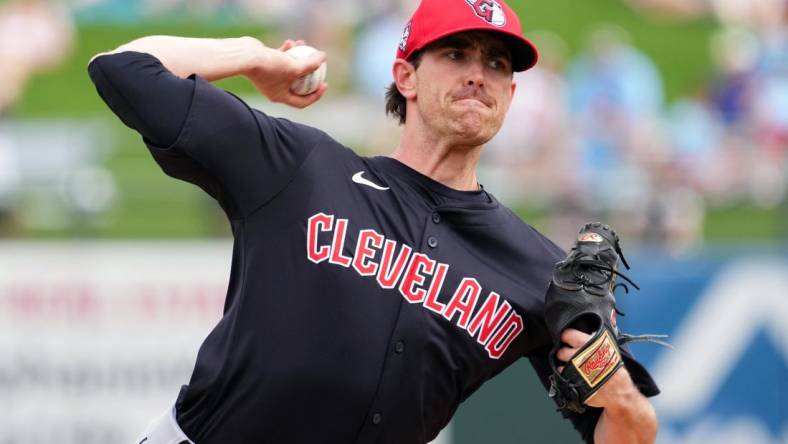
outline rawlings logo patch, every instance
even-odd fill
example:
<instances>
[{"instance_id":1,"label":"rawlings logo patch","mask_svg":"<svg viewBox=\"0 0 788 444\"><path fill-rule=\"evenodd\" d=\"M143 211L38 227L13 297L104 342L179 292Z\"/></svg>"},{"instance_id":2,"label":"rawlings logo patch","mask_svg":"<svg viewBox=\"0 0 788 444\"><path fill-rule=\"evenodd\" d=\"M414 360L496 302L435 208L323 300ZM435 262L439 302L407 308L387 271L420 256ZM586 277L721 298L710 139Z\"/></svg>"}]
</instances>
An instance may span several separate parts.
<instances>
[{"instance_id":1,"label":"rawlings logo patch","mask_svg":"<svg viewBox=\"0 0 788 444\"><path fill-rule=\"evenodd\" d=\"M400 41L399 44L399 49L404 52L406 51L407 45L409 38L410 35L412 22L410 21L409 21L403 30L402 36Z\"/></svg>"},{"instance_id":2,"label":"rawlings logo patch","mask_svg":"<svg viewBox=\"0 0 788 444\"><path fill-rule=\"evenodd\" d=\"M621 358L617 349L610 336L609 332L605 331L594 343L581 353L572 358L572 363L578 370L580 374L591 388L595 387L601 381L615 369Z\"/></svg>"},{"instance_id":3,"label":"rawlings logo patch","mask_svg":"<svg viewBox=\"0 0 788 444\"><path fill-rule=\"evenodd\" d=\"M589 233L585 233L581 234L578 238L578 241L583 242L592 242L601 243L603 240L602 236L597 233L591 232L587 232Z\"/></svg>"},{"instance_id":4,"label":"rawlings logo patch","mask_svg":"<svg viewBox=\"0 0 788 444\"><path fill-rule=\"evenodd\" d=\"M496 0L466 0L467 4L472 7L477 16L493 26L502 27L506 25L506 17L502 7Z\"/></svg>"}]
</instances>

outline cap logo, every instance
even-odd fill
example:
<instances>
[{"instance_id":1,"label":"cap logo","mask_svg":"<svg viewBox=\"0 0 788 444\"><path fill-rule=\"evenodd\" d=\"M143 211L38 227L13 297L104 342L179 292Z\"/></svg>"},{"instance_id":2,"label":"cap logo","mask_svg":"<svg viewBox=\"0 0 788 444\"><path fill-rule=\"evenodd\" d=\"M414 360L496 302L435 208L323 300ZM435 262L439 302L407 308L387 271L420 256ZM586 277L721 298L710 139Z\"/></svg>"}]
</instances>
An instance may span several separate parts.
<instances>
[{"instance_id":1,"label":"cap logo","mask_svg":"<svg viewBox=\"0 0 788 444\"><path fill-rule=\"evenodd\" d=\"M596 386L610 374L616 370L621 359L620 353L614 343L609 333L606 329L603 334L590 346L573 357L571 361L588 385L592 388Z\"/></svg>"},{"instance_id":2,"label":"cap logo","mask_svg":"<svg viewBox=\"0 0 788 444\"><path fill-rule=\"evenodd\" d=\"M411 31L411 27L412 21L409 21L403 30L402 36L400 41L399 44L399 49L404 52L406 51L407 45Z\"/></svg>"},{"instance_id":3,"label":"cap logo","mask_svg":"<svg viewBox=\"0 0 788 444\"><path fill-rule=\"evenodd\" d=\"M603 237L598 234L593 232L582 233L578 238L578 241L583 242L594 242L599 243L603 241Z\"/></svg>"},{"instance_id":4,"label":"cap logo","mask_svg":"<svg viewBox=\"0 0 788 444\"><path fill-rule=\"evenodd\" d=\"M506 23L506 17L502 7L496 0L466 0L467 4L472 7L476 15L491 25L498 27L503 27Z\"/></svg>"}]
</instances>

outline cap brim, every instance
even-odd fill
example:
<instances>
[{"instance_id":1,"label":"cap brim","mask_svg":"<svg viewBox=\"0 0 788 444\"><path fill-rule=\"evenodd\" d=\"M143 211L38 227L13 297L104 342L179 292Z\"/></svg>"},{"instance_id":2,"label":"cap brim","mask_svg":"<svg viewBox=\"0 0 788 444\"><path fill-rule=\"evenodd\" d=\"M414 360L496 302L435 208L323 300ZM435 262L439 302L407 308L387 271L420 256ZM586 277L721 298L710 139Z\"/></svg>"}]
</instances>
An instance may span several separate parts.
<instances>
[{"instance_id":1,"label":"cap brim","mask_svg":"<svg viewBox=\"0 0 788 444\"><path fill-rule=\"evenodd\" d=\"M453 29L448 32L432 36L431 38L420 45L411 49L404 58L408 58L413 54L446 37L459 33L471 31L484 31L493 33L501 37L510 49L512 58L512 68L514 72L519 72L527 70L531 68L537 63L538 57L538 52L535 46L526 38L502 30L492 29L489 27L480 27L472 26L467 28Z\"/></svg>"}]
</instances>

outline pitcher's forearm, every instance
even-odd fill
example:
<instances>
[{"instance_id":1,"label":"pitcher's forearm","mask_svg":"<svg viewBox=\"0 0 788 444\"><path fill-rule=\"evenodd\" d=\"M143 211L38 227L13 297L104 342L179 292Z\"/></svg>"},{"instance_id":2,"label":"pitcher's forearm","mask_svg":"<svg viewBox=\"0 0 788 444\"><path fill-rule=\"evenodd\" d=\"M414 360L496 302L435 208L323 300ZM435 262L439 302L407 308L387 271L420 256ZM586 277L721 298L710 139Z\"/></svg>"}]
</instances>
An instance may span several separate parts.
<instances>
[{"instance_id":1,"label":"pitcher's forearm","mask_svg":"<svg viewBox=\"0 0 788 444\"><path fill-rule=\"evenodd\" d=\"M167 69L178 76L184 78L194 73L209 81L213 81L238 75L244 75L263 58L270 49L257 39L250 37L219 39L178 37L168 36L148 36L127 43L110 52L98 54L94 58L104 54L108 54L129 51L148 53L158 58Z\"/></svg>"},{"instance_id":2,"label":"pitcher's forearm","mask_svg":"<svg viewBox=\"0 0 788 444\"><path fill-rule=\"evenodd\" d=\"M594 442L598 444L653 444L656 438L658 422L654 409L647 399L638 392L630 396L621 397L619 405L605 408L596 427Z\"/></svg>"}]
</instances>

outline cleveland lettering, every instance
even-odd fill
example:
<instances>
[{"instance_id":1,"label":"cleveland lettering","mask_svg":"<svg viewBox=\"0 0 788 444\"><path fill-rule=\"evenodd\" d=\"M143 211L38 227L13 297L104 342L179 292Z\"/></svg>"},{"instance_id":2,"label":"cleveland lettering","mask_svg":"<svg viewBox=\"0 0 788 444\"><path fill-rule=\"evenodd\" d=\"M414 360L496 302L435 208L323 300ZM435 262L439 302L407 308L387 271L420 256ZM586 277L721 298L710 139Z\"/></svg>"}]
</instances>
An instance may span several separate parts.
<instances>
[{"instance_id":1,"label":"cleveland lettering","mask_svg":"<svg viewBox=\"0 0 788 444\"><path fill-rule=\"evenodd\" d=\"M320 264L326 261L331 264L354 269L360 277L373 277L382 289L396 289L407 302L420 305L464 330L484 348L491 359L499 359L511 344L524 329L523 319L500 294L492 290L484 299L481 284L474 277L463 277L446 304L437 301L451 265L432 260L426 253L414 252L412 247L389 239L372 229L363 229L358 232L357 243L353 249L354 253L352 257L343 254L350 220L335 217L321 212L309 218L307 225L307 257L313 263ZM320 233L329 233L332 239L329 243L319 243Z\"/></svg>"}]
</instances>

